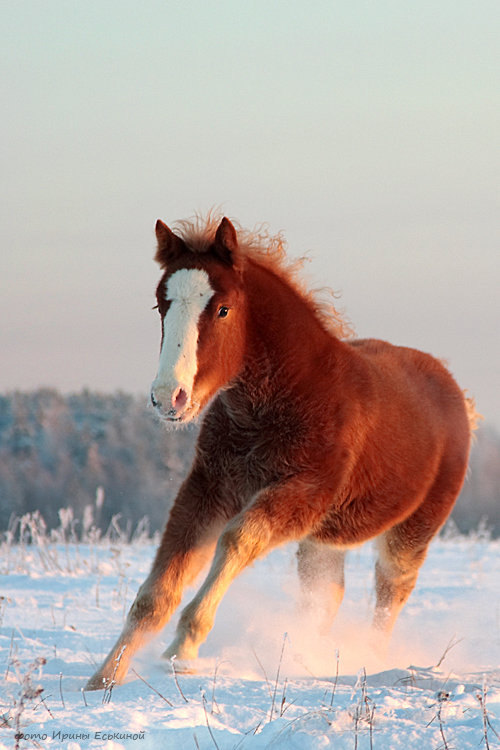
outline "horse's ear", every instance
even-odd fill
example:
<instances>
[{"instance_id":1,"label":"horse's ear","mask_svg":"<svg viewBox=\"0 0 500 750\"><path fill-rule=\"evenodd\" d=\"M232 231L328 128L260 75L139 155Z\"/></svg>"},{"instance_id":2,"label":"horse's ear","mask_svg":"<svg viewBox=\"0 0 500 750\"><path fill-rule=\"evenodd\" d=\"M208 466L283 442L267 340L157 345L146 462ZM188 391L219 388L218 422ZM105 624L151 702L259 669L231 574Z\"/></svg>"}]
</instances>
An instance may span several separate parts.
<instances>
[{"instance_id":1,"label":"horse's ear","mask_svg":"<svg viewBox=\"0 0 500 750\"><path fill-rule=\"evenodd\" d=\"M171 262L180 255L185 248L185 244L181 238L174 234L164 222L158 219L156 223L155 231L158 245L155 259L163 269Z\"/></svg>"},{"instance_id":2,"label":"horse's ear","mask_svg":"<svg viewBox=\"0 0 500 750\"><path fill-rule=\"evenodd\" d=\"M238 259L238 243L236 231L232 223L225 216L221 221L215 235L214 244L214 248L217 255L224 263L230 266L236 266Z\"/></svg>"}]
</instances>

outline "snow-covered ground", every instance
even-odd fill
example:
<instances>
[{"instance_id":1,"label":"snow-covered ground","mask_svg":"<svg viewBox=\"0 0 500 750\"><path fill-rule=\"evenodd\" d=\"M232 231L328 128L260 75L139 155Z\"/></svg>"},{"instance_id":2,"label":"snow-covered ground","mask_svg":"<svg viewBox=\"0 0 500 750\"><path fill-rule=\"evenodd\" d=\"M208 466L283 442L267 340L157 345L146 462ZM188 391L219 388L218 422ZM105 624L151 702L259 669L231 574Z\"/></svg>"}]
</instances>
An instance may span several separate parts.
<instances>
[{"instance_id":1,"label":"snow-covered ground","mask_svg":"<svg viewBox=\"0 0 500 750\"><path fill-rule=\"evenodd\" d=\"M368 626L373 602L373 553L370 545L351 552L348 563L346 597L331 634L320 637L313 621L298 615L293 545L276 551L244 573L232 586L219 609L215 626L201 652L198 674L173 676L171 665L160 656L175 627L175 618L159 638L136 657L128 682L109 693L83 693L84 682L115 640L136 590L148 572L155 544L40 544L29 547L4 545L1 551L2 595L0 602L0 748L119 748L184 750L288 749L464 750L500 746L500 542L459 538L434 542L416 588L397 625L387 656L375 655Z\"/></svg>"}]
</instances>

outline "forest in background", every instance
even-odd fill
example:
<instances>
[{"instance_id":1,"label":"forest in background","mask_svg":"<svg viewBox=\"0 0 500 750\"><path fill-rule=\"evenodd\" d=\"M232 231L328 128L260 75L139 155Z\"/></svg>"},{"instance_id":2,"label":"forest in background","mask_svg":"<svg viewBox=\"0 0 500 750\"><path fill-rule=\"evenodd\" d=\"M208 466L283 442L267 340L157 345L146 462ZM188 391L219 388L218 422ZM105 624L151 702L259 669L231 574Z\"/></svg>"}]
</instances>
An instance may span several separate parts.
<instances>
[{"instance_id":1,"label":"forest in background","mask_svg":"<svg viewBox=\"0 0 500 750\"><path fill-rule=\"evenodd\" d=\"M175 494L191 463L196 434L194 428L168 432L146 405L146 400L123 393L105 394L89 391L64 396L54 390L43 389L32 392L15 392L0 396L0 530L7 529L12 515L19 517L29 512L39 510L49 529L60 525L59 509L72 508L74 518L82 522L89 505L93 510L93 523L104 532L113 517L119 515L120 527L135 527L142 518L147 517L151 533L162 528Z\"/></svg>"},{"instance_id":2,"label":"forest in background","mask_svg":"<svg viewBox=\"0 0 500 750\"><path fill-rule=\"evenodd\" d=\"M0 395L0 531L6 530L12 518L39 510L49 529L61 526L60 508L71 508L76 524L89 524L89 507L93 522L103 533L118 514L121 527L133 530L147 516L151 533L162 528L180 483L189 469L198 432L196 427L167 432L147 406L146 400L123 393L103 394L86 390L78 394L62 395L55 390L41 389L33 392L14 392ZM467 533L481 526L496 536L500 536L500 435L482 422L474 441L468 477L451 517L461 532Z\"/></svg>"}]
</instances>

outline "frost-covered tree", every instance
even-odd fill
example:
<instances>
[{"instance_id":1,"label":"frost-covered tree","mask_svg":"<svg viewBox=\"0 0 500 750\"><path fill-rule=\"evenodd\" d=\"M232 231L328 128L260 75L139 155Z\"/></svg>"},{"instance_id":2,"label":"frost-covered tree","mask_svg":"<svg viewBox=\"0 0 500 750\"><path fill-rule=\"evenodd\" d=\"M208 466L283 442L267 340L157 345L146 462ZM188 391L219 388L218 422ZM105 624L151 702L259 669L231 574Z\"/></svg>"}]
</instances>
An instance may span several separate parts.
<instances>
[{"instance_id":1,"label":"frost-covered tree","mask_svg":"<svg viewBox=\"0 0 500 750\"><path fill-rule=\"evenodd\" d=\"M86 507L93 502L98 488L102 488L104 498L98 524L105 530L113 515L121 514L123 524L136 524L145 514L149 517L152 530L161 527L183 475L187 472L195 438L194 431L167 434L146 406L146 400L119 393L107 395L87 391L64 397L55 391L41 390L31 393L11 393L0 397L0 528L6 528L11 514L19 515L39 509L50 528L60 524L58 512L61 507L72 507L76 519L83 519Z\"/></svg>"}]
</instances>

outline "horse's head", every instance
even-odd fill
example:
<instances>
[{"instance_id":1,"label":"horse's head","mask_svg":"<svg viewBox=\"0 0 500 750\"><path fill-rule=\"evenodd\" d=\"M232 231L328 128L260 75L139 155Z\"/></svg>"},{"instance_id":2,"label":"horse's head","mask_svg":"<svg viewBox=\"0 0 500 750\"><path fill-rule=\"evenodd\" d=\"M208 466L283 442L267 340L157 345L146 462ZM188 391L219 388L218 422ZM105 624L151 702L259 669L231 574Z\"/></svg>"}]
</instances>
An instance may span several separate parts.
<instances>
[{"instance_id":1,"label":"horse's head","mask_svg":"<svg viewBox=\"0 0 500 750\"><path fill-rule=\"evenodd\" d=\"M156 258L164 272L157 289L158 308L162 321L162 339L158 372L151 389L151 402L163 420L175 423L186 423L195 418L219 389L228 384L241 370L244 352L246 311L242 282L243 259L239 252L236 232L230 221L224 217L213 237L198 245L173 233L163 222L158 221L156 227L158 246Z\"/></svg>"}]
</instances>

